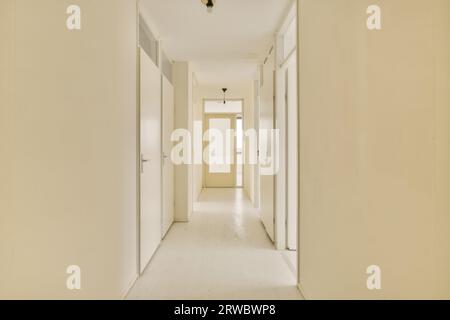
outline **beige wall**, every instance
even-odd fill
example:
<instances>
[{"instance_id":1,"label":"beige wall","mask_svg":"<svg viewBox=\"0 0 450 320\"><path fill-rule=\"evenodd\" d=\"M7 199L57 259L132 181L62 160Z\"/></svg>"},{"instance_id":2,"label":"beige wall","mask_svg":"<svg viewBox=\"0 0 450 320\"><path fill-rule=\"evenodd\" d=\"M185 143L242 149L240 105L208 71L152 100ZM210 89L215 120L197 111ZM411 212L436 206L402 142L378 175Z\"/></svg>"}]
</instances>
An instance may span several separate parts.
<instances>
[{"instance_id":1,"label":"beige wall","mask_svg":"<svg viewBox=\"0 0 450 320\"><path fill-rule=\"evenodd\" d=\"M180 62L173 63L173 77L175 114L175 129L185 129L192 133L193 105L193 75L192 68L189 62ZM191 189L193 178L193 166L187 164L175 165L175 221L182 222L188 222L192 211L193 199L193 193L189 192Z\"/></svg>"},{"instance_id":2,"label":"beige wall","mask_svg":"<svg viewBox=\"0 0 450 320\"><path fill-rule=\"evenodd\" d=\"M246 192L253 204L255 203L255 188L254 183L255 165L247 163L248 162L251 151L248 137L245 140L245 148L246 162L244 166L244 188ZM255 129L255 105L254 98L255 100L254 86L252 81L248 85L249 96L245 98L247 102L244 106L244 132L249 129Z\"/></svg>"},{"instance_id":3,"label":"beige wall","mask_svg":"<svg viewBox=\"0 0 450 320\"><path fill-rule=\"evenodd\" d=\"M435 202L436 216L435 215L436 276L437 294L439 298L450 299L450 293L450 192L450 119L450 47L449 43L450 23L450 1L446 0L438 0L433 7L434 21L435 26L434 33L435 73L435 99L436 104L435 115L435 133L436 137L435 152L436 204Z\"/></svg>"},{"instance_id":4,"label":"beige wall","mask_svg":"<svg viewBox=\"0 0 450 320\"><path fill-rule=\"evenodd\" d=\"M66 29L66 8L74 2L63 0L2 0L0 8L2 40L6 31L6 46L2 43L0 52L1 80L1 126L0 145L2 149L0 171L0 190L9 202L0 202L0 238L0 298L121 298L136 276L136 63L136 3L128 0L78 0L82 10L82 31L70 31ZM82 291L69 291L66 287L66 267L74 264L80 266L82 271ZM14 88L13 101L4 96L5 77L9 78L12 71L15 77L6 84ZM11 48L14 52L15 64L11 63ZM16 14L11 15L12 3Z\"/></svg>"},{"instance_id":5,"label":"beige wall","mask_svg":"<svg viewBox=\"0 0 450 320\"><path fill-rule=\"evenodd\" d=\"M3 288L6 288L7 272L11 270L11 260L14 250L11 244L14 231L12 227L13 220L11 197L11 186L12 182L11 169L12 161L11 157L7 156L10 151L12 140L10 136L10 123L8 119L12 103L12 77L14 41L13 29L14 25L13 6L14 0L6 1L1 0L0 3L0 39L2 39L0 50L0 299L6 296Z\"/></svg>"},{"instance_id":6,"label":"beige wall","mask_svg":"<svg viewBox=\"0 0 450 320\"><path fill-rule=\"evenodd\" d=\"M373 2L364 0L299 0L300 122L300 284L308 298L427 298L439 296L449 298L449 179L449 82L448 1L398 0L377 0L382 10L383 26L382 31L369 31L366 27L366 9ZM369 291L366 287L366 267L376 264L382 268L382 291Z\"/></svg>"},{"instance_id":7,"label":"beige wall","mask_svg":"<svg viewBox=\"0 0 450 320\"><path fill-rule=\"evenodd\" d=\"M244 83L228 86L227 99L244 99L244 130L254 128L254 111L253 82L249 81ZM223 94L221 91L221 87L210 85L203 85L199 84L196 89L196 95L200 105L196 108L200 107L203 113L203 101L205 100L223 99ZM254 192L253 165L245 164L244 167L244 189L253 203L254 197ZM246 143L246 153L249 154L248 147L248 143Z\"/></svg>"}]
</instances>

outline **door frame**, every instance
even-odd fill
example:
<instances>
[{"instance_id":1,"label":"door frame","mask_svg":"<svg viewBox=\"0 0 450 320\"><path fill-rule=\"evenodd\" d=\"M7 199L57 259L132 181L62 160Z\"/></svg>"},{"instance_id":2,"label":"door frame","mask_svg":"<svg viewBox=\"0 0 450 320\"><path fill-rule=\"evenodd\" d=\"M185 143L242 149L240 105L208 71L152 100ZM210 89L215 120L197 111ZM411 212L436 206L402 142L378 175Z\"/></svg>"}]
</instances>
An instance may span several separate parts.
<instances>
[{"instance_id":1,"label":"door frame","mask_svg":"<svg viewBox=\"0 0 450 320\"><path fill-rule=\"evenodd\" d=\"M295 59L297 63L297 68L296 72L297 76L297 172L298 176L297 189L297 268L297 287L303 296L306 297L302 288L300 278L301 249L300 230L301 219L300 198L300 178L301 172L300 168L301 156L301 136L300 119L301 115L300 90L300 71L301 41L299 33L300 27L300 0L294 0L289 11L286 15L282 24L275 37L276 51L276 79L277 83L275 96L277 96L275 110L277 122L277 128L280 129L280 154L279 173L276 178L276 192L283 190L288 190L282 188L287 188L287 151L288 146L286 143L287 133L285 130L287 122L287 106L284 101L285 79L285 71L286 64ZM276 237L275 244L277 249L284 250L288 247L286 238L287 230L285 225L287 216L287 198L279 194L275 193L275 225ZM293 19L296 19L296 28L297 32L296 39L297 42L295 48L285 57L283 43L283 36Z\"/></svg>"},{"instance_id":2,"label":"door frame","mask_svg":"<svg viewBox=\"0 0 450 320\"><path fill-rule=\"evenodd\" d=\"M170 156L174 143L172 142L167 155L164 150L165 144L165 128L165 124L164 101L165 103L164 95L165 97L164 84L166 80L171 86L173 96L172 99L172 125L171 129L174 130L175 126L174 122L175 116L174 87L172 82L161 72L161 154L162 158L161 163L161 193L162 223L161 227L162 231L162 239L164 239L169 232L175 221L174 217L175 211L175 166ZM164 221L166 212L165 201L166 183L164 177L164 172L166 160L172 167L173 174L172 189L172 220L166 231Z\"/></svg>"},{"instance_id":3,"label":"door frame","mask_svg":"<svg viewBox=\"0 0 450 320\"><path fill-rule=\"evenodd\" d=\"M162 189L163 184L162 181L162 129L162 83L161 70L158 64L153 61L147 54L143 48L139 47L139 80L138 84L139 90L139 94L138 98L139 104L139 116L138 121L139 125L138 138L138 147L139 151L138 160L138 189L139 203L138 218L139 216L138 225L138 230L139 238L138 236L139 250L138 255L139 257L138 274L142 275L160 246L162 240L163 222L162 224L163 215L162 206L163 202ZM156 93L159 95L159 106L158 110L159 116L159 126L160 144L157 157L155 157L150 160L143 160L142 145L142 99L142 93L140 89L142 82L141 72L142 60L143 55L147 56L151 64L155 67L158 72L159 92ZM157 162L158 164L160 184L159 187L160 192L159 197L160 222L159 231L159 241L152 255L143 267L142 263L142 218L142 178L144 162L148 161L152 163Z\"/></svg>"},{"instance_id":4,"label":"door frame","mask_svg":"<svg viewBox=\"0 0 450 320\"><path fill-rule=\"evenodd\" d=\"M245 154L245 129L246 131L245 124L245 99L241 98L227 98L226 101L241 101L242 108L242 112L238 113L229 113L225 112L207 113L205 111L205 106L206 102L211 101L223 101L222 99L214 98L204 98L202 101L202 113L203 129L206 128L206 117L208 114L223 115L241 115L243 123L243 151L244 163L242 166L242 186L237 188L236 183L236 174L234 180L234 187L227 187L230 189L245 189L246 185L245 184L245 179L244 179L246 171L245 166L246 155ZM208 188L206 185L206 171L208 166L204 162L202 157L202 187L203 189ZM205 143L203 140L204 129L202 135L202 155L203 157L203 151L205 147ZM234 142L236 145L236 136ZM235 151L235 160L237 155Z\"/></svg>"},{"instance_id":5,"label":"door frame","mask_svg":"<svg viewBox=\"0 0 450 320\"><path fill-rule=\"evenodd\" d=\"M254 198L254 208L259 209L260 207L260 177L259 154L259 146L260 140L259 136L260 118L261 91L262 65L258 66L258 80L254 80L253 84L254 96L254 107L253 111L254 113L253 118L254 124L254 128L256 131L256 164L254 164L252 170L253 170Z\"/></svg>"},{"instance_id":6,"label":"door frame","mask_svg":"<svg viewBox=\"0 0 450 320\"><path fill-rule=\"evenodd\" d=\"M141 22L143 25L144 29L154 35L142 13L141 13L139 1L136 4L136 13L137 17L136 30L136 55L137 59L136 66L136 104L137 108L136 117L136 198L137 202L136 209L136 278L134 282L142 276L141 268L141 189L141 168L142 164L141 153L141 91L141 56L140 33ZM162 77L163 76L161 68L161 41L155 37L156 47L156 61L153 61L158 69ZM161 100L161 108L162 106L162 78L161 79L161 89L159 93ZM163 227L162 222L162 209L161 212L161 236ZM162 193L161 191L160 203L162 208ZM160 123L162 128L162 109ZM162 139L161 141L161 157L162 155ZM160 188L162 189L162 177ZM161 163L161 174L163 168ZM151 262L151 258L147 265Z\"/></svg>"},{"instance_id":7,"label":"door frame","mask_svg":"<svg viewBox=\"0 0 450 320\"><path fill-rule=\"evenodd\" d=\"M265 231L273 244L278 248L276 244L278 233L276 229L278 225L276 219L278 218L276 214L277 210L277 196L284 194L283 190L277 190L277 180L280 172L279 154L282 148L277 142L282 142L281 134L278 141L274 141L274 136L271 132L277 128L277 112L276 108L278 104L276 100L277 77L276 64L276 43L271 46L267 55L261 68L260 98L259 113L259 139L258 148L259 176L260 176L259 183L260 199L259 216ZM263 165L262 160L267 160L268 152L272 158L270 163L271 169L277 169L277 172L272 171L263 173L263 169L267 169L265 164ZM262 130L269 130L262 141L261 137ZM265 150L261 149L265 146Z\"/></svg>"},{"instance_id":8,"label":"door frame","mask_svg":"<svg viewBox=\"0 0 450 320\"><path fill-rule=\"evenodd\" d=\"M275 109L276 127L280 132L279 150L280 158L278 175L276 175L275 210L275 245L278 250L287 250L287 213L288 207L287 202L288 178L288 139L288 107L285 96L286 92L286 72L291 62L295 59L298 45L291 50L288 55L284 55L284 34L296 17L296 4L294 3L292 7L276 37L276 59L276 77L276 86L275 90L276 102Z\"/></svg>"},{"instance_id":9,"label":"door frame","mask_svg":"<svg viewBox=\"0 0 450 320\"><path fill-rule=\"evenodd\" d=\"M230 163L231 173L225 173L232 175L233 186L216 187L207 185L207 181L209 164L205 163L203 167L203 174L205 181L205 188L236 188L236 178L237 174L236 157L236 138L235 136L232 142L233 155L232 164ZM210 129L209 124L209 119L223 119L230 120L230 129L228 130L233 130L235 132L236 117L237 113L211 113L209 114L204 114L204 129L203 134ZM202 147L202 155L205 149L208 145L208 141L203 141ZM221 174L220 172L216 174Z\"/></svg>"},{"instance_id":10,"label":"door frame","mask_svg":"<svg viewBox=\"0 0 450 320\"><path fill-rule=\"evenodd\" d=\"M290 190L291 186L292 169L297 177L294 186L293 191L297 193L299 185L298 173L298 169L295 168L298 163L298 149L296 143L291 143L291 139L297 142L298 123L291 128L292 119L297 118L297 113L291 109L292 107L290 99L291 95L290 89L292 80L297 77L297 68L296 61L293 57L286 59L285 67L280 70L285 73L284 89L285 93L284 98L286 117L286 151L286 226L286 250L293 251L298 251L296 240L294 244L289 241L290 231L289 233L290 226L295 228L295 234L298 234L298 227L290 224L295 223L295 220L291 223L291 205L294 205L291 201L298 198L296 194L295 199L291 194ZM297 248L294 249L290 248L290 243ZM295 161L292 161L291 156L295 156ZM295 118L294 116L290 113L295 113ZM290 150L291 146L295 150ZM298 203L294 206L298 208ZM294 133L290 132L294 129ZM296 68L293 70L294 65Z\"/></svg>"},{"instance_id":11,"label":"door frame","mask_svg":"<svg viewBox=\"0 0 450 320\"><path fill-rule=\"evenodd\" d=\"M237 180L238 160L237 137L236 135L235 137L235 162L236 167L235 182L235 188L238 189L244 189L244 180L245 160L245 138L244 121L244 117L243 112L241 113L237 113L235 119L235 132L237 132L237 120L240 119L242 120L242 129L243 133L242 140L242 151L241 149L243 163L241 164L242 166L242 184L241 186L237 186Z\"/></svg>"}]
</instances>

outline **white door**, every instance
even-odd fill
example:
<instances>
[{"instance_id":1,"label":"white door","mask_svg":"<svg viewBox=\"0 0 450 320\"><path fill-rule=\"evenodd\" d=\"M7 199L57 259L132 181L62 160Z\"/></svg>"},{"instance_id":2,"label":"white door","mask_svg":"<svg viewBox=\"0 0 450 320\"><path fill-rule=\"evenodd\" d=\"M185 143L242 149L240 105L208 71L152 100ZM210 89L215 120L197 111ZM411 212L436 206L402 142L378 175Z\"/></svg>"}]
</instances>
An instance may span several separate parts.
<instances>
[{"instance_id":1,"label":"white door","mask_svg":"<svg viewBox=\"0 0 450 320\"><path fill-rule=\"evenodd\" d=\"M298 113L297 108L297 77L296 60L292 59L286 70L286 89L287 123L287 206L287 248L290 250L296 250L297 246L297 227L298 205L298 135L297 137L298 130L297 117Z\"/></svg>"},{"instance_id":2,"label":"white door","mask_svg":"<svg viewBox=\"0 0 450 320\"><path fill-rule=\"evenodd\" d=\"M161 204L161 92L161 78L160 71L147 54L141 48L140 53L140 134L141 160L140 199L140 270L142 273L161 242L162 215Z\"/></svg>"},{"instance_id":3,"label":"white door","mask_svg":"<svg viewBox=\"0 0 450 320\"><path fill-rule=\"evenodd\" d=\"M257 79L254 82L254 127L257 133L259 131L260 113L260 83ZM259 163L256 163L253 168L254 172L254 204L255 208L260 208L260 172ZM259 138L260 137L256 137L256 142L258 145Z\"/></svg>"},{"instance_id":4,"label":"white door","mask_svg":"<svg viewBox=\"0 0 450 320\"><path fill-rule=\"evenodd\" d=\"M260 126L259 152L260 174L260 205L261 219L270 238L275 241L274 211L274 193L275 177L274 172L276 164L275 153L275 146L273 142L274 116L274 95L275 81L274 72L275 68L274 55L273 49L272 52L264 66L263 71L263 85L261 89L260 116L259 126Z\"/></svg>"},{"instance_id":5,"label":"white door","mask_svg":"<svg viewBox=\"0 0 450 320\"><path fill-rule=\"evenodd\" d=\"M205 132L207 132L208 141L205 142L206 165L204 166L205 184L207 188L234 188L236 185L236 160L235 162L236 148L235 138L232 134L231 129L234 133L236 126L236 114L207 114L205 117Z\"/></svg>"},{"instance_id":6,"label":"white door","mask_svg":"<svg viewBox=\"0 0 450 320\"><path fill-rule=\"evenodd\" d=\"M162 106L163 123L162 134L163 142L162 140L163 162L163 178L162 180L163 188L163 238L170 228L174 220L174 165L171 159L171 154L173 143L171 140L171 135L174 129L174 91L173 86L163 75L162 80L162 97L163 101Z\"/></svg>"}]
</instances>

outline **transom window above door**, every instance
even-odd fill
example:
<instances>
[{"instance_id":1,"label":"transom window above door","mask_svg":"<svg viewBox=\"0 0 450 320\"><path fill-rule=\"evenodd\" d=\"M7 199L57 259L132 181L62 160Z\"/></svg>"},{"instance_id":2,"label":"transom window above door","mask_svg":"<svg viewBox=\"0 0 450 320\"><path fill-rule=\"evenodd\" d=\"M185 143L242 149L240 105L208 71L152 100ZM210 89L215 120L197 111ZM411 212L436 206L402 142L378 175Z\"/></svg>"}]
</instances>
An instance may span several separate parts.
<instances>
[{"instance_id":1,"label":"transom window above door","mask_svg":"<svg viewBox=\"0 0 450 320\"><path fill-rule=\"evenodd\" d=\"M204 105L204 113L207 114L239 114L243 112L243 101L241 100L227 100L226 99L225 104L223 100L205 100Z\"/></svg>"}]
</instances>

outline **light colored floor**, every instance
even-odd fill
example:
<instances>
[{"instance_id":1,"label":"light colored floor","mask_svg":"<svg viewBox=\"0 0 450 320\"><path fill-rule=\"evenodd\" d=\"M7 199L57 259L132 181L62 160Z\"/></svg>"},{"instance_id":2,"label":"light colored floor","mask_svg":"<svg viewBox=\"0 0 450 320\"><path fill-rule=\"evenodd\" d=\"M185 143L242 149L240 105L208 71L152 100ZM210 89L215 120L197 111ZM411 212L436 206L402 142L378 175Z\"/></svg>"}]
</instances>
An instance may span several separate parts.
<instances>
[{"instance_id":1,"label":"light colored floor","mask_svg":"<svg viewBox=\"0 0 450 320\"><path fill-rule=\"evenodd\" d=\"M236 186L238 187L242 187L243 185L243 154L242 152L238 152L237 154L236 177Z\"/></svg>"},{"instance_id":2,"label":"light colored floor","mask_svg":"<svg viewBox=\"0 0 450 320\"><path fill-rule=\"evenodd\" d=\"M296 280L283 256L283 252L274 250L272 243L266 235L256 211L244 194L243 189L208 189L203 192L195 206L191 222L174 224L142 276L130 291L128 299L236 299L302 299L296 287Z\"/></svg>"}]
</instances>

